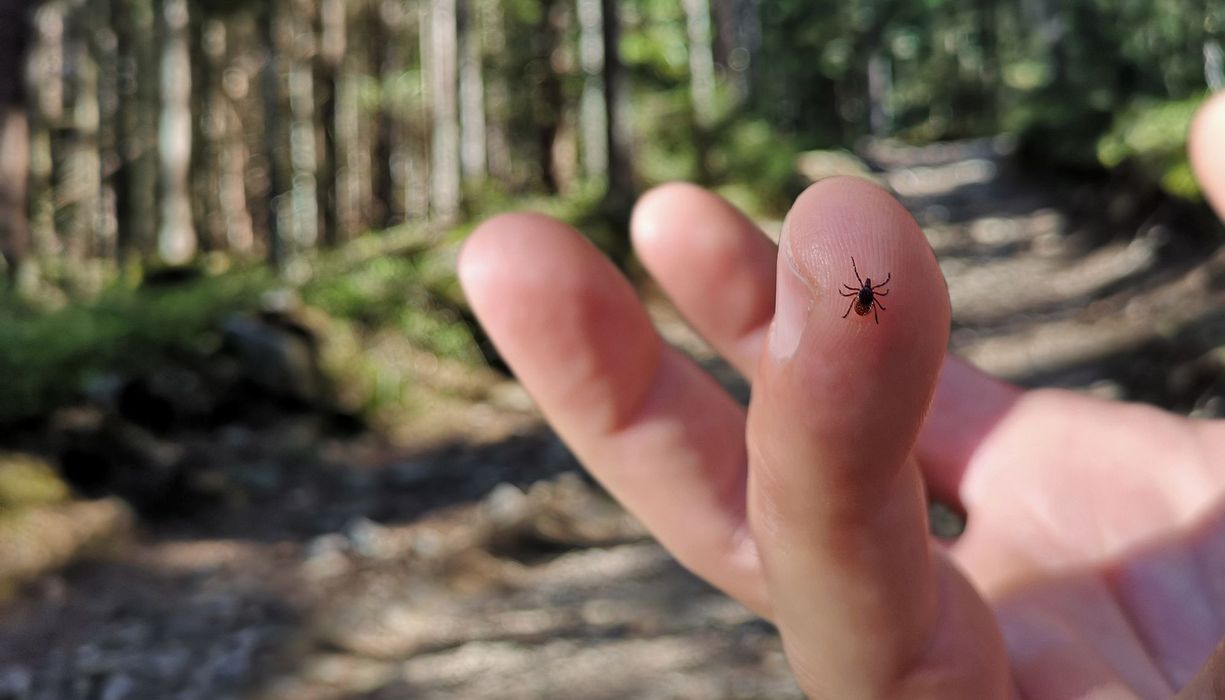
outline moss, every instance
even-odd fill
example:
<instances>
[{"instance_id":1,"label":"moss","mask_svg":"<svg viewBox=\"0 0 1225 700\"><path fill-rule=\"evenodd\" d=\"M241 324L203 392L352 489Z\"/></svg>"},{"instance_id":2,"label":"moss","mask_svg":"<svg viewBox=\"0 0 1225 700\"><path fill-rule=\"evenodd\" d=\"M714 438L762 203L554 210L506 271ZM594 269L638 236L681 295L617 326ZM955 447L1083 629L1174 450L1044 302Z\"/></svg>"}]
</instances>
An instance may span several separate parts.
<instances>
[{"instance_id":1,"label":"moss","mask_svg":"<svg viewBox=\"0 0 1225 700\"><path fill-rule=\"evenodd\" d=\"M69 496L69 489L53 468L43 460L28 455L0 453L0 508L15 508L29 505L58 503L66 500Z\"/></svg>"}]
</instances>

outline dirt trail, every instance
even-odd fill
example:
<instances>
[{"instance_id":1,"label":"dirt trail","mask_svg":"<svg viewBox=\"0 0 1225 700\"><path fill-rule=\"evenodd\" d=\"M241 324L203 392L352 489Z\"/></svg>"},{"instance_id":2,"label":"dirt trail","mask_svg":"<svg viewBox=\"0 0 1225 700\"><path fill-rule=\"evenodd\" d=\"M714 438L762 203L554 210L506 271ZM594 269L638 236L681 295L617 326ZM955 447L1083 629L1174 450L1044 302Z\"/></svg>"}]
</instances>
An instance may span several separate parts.
<instances>
[{"instance_id":1,"label":"dirt trail","mask_svg":"<svg viewBox=\"0 0 1225 700\"><path fill-rule=\"evenodd\" d=\"M217 460L241 460L249 495L210 516L145 523L129 546L37 582L0 610L0 700L120 700L140 698L297 700L353 698L797 698L774 629L681 569L626 515L583 478L565 447L542 426L522 390L509 383L490 386L484 397L453 414L467 433L428 453L393 448L370 436L340 439L320 435L304 417L251 433L199 436L217 442ZM1084 246L1058 190L1014 174L999 140L916 148L877 143L867 154L926 229L947 276L954 309L953 350L992 371L1026 383L1074 386L1116 396L1155 399L1201 415L1221 412L1219 358L1212 350L1225 338L1218 260L1177 244L1178 233L1156 222L1127 243ZM669 340L691 352L742 398L748 389L668 308L655 300L651 309Z\"/></svg>"}]
</instances>

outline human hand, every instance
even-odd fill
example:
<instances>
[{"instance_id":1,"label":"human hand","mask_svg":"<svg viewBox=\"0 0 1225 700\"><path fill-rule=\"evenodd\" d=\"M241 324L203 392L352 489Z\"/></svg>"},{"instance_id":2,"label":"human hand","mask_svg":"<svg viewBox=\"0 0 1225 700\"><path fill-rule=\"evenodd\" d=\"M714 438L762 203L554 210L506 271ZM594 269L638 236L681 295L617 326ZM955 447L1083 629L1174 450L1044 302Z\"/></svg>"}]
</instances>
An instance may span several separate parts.
<instances>
[{"instance_id":1,"label":"human hand","mask_svg":"<svg viewBox=\"0 0 1225 700\"><path fill-rule=\"evenodd\" d=\"M1067 698L1168 697L1191 680L1225 632L1225 424L1192 421L1143 406L1113 403L1055 390L1022 392L945 355L949 322L948 296L934 258L915 222L888 194L859 180L837 179L816 184L796 200L777 256L775 246L729 205L696 187L669 184L646 195L636 209L631 231L642 262L698 331L753 384L747 412L685 356L663 344L630 286L580 235L558 222L528 213L498 217L481 226L464 248L459 271L471 304L506 360L580 459L686 566L777 624L799 685L812 697ZM1210 197L1225 208L1225 103L1218 98L1198 118L1192 160ZM869 316L841 318L848 300L835 293L853 277L850 257L865 277L893 276L879 326ZM935 542L927 534L925 491L964 510L968 528L955 542Z\"/></svg>"}]
</instances>

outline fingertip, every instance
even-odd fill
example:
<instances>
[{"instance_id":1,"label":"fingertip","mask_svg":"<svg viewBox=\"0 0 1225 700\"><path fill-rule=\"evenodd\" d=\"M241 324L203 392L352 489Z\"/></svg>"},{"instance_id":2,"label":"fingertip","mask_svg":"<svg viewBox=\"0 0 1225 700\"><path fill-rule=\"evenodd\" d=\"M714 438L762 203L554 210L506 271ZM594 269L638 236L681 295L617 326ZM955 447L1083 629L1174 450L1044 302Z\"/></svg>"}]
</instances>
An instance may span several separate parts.
<instances>
[{"instance_id":1,"label":"fingertip","mask_svg":"<svg viewBox=\"0 0 1225 700\"><path fill-rule=\"evenodd\" d=\"M639 197L633 208L630 225L632 241L636 244L647 243L666 231L666 215L675 197L688 197L696 186L683 182L669 182L653 187Z\"/></svg>"},{"instance_id":2,"label":"fingertip","mask_svg":"<svg viewBox=\"0 0 1225 700\"><path fill-rule=\"evenodd\" d=\"M917 434L930 405L947 346L950 313L948 297L940 269L922 231L906 211L888 192L871 183L853 178L833 178L808 187L792 208L780 247L775 315L766 342L768 350L758 368L751 421L768 433L776 422L800 422L816 461L839 466L827 472L856 485L853 490L870 497L869 472L889 480L913 449ZM861 305L857 292L866 284L876 288L868 306Z\"/></svg>"},{"instance_id":3,"label":"fingertip","mask_svg":"<svg viewBox=\"0 0 1225 700\"><path fill-rule=\"evenodd\" d=\"M929 350L922 358L931 360L930 374L934 377L945 348L951 314L947 288L934 255L923 232L908 211L888 192L874 183L859 178L844 176L823 180L804 190L789 213L780 247L793 269L803 280L820 312L817 321L825 337L868 343L868 347L883 347L905 341L908 355L913 356L917 345ZM878 314L843 316L849 302L844 285L857 288L870 279L875 285L888 278L887 299L880 299L885 309ZM784 261L779 264L780 275L785 272Z\"/></svg>"},{"instance_id":4,"label":"fingertip","mask_svg":"<svg viewBox=\"0 0 1225 700\"><path fill-rule=\"evenodd\" d=\"M456 271L461 287L470 299L481 286L481 282L487 269L487 261L491 255L489 251L495 242L496 232L502 230L498 220L500 216L485 221L478 225L476 229L466 237L460 247L456 263Z\"/></svg>"},{"instance_id":5,"label":"fingertip","mask_svg":"<svg viewBox=\"0 0 1225 700\"><path fill-rule=\"evenodd\" d=\"M1210 98L1196 113L1189 132L1188 141L1189 158L1197 179L1203 191L1220 216L1225 219L1225 90Z\"/></svg>"},{"instance_id":6,"label":"fingertip","mask_svg":"<svg viewBox=\"0 0 1225 700\"><path fill-rule=\"evenodd\" d=\"M591 245L568 225L549 216L532 212L515 212L496 215L480 224L468 237L461 248L457 262L457 271L461 285L472 302L482 299L488 294L502 295L509 284L518 287L539 282L549 282L556 285L565 282L568 266L564 263L577 255L587 257Z\"/></svg>"}]
</instances>

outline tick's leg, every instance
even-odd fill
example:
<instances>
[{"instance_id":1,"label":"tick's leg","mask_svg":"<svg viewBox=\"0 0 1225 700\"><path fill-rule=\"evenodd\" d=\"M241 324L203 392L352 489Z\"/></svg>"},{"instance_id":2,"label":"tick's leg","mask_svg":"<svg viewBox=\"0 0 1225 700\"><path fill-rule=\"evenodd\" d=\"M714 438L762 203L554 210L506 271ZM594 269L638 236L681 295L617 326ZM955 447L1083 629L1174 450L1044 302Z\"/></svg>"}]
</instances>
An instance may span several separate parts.
<instances>
[{"instance_id":1,"label":"tick's leg","mask_svg":"<svg viewBox=\"0 0 1225 700\"><path fill-rule=\"evenodd\" d=\"M878 313L876 309L878 305L874 304L873 309L875 322L878 326L879 324L879 317Z\"/></svg>"},{"instance_id":2,"label":"tick's leg","mask_svg":"<svg viewBox=\"0 0 1225 700\"><path fill-rule=\"evenodd\" d=\"M862 288L863 283L862 279L857 271L857 269L854 258L852 257L853 270Z\"/></svg>"},{"instance_id":3,"label":"tick's leg","mask_svg":"<svg viewBox=\"0 0 1225 700\"><path fill-rule=\"evenodd\" d=\"M853 287L850 285L844 283L842 286L851 291L857 293L859 290L859 288Z\"/></svg>"},{"instance_id":4,"label":"tick's leg","mask_svg":"<svg viewBox=\"0 0 1225 700\"><path fill-rule=\"evenodd\" d=\"M849 292L851 293L840 291L840 295L844 297L851 297L858 296L858 292Z\"/></svg>"},{"instance_id":5,"label":"tick's leg","mask_svg":"<svg viewBox=\"0 0 1225 700\"><path fill-rule=\"evenodd\" d=\"M882 287L888 284L891 278L891 272L889 272L885 281L873 286L872 288L875 289L879 287Z\"/></svg>"},{"instance_id":6,"label":"tick's leg","mask_svg":"<svg viewBox=\"0 0 1225 700\"><path fill-rule=\"evenodd\" d=\"M879 299L874 299L874 306L878 307L882 310L888 310L880 303Z\"/></svg>"},{"instance_id":7,"label":"tick's leg","mask_svg":"<svg viewBox=\"0 0 1225 700\"><path fill-rule=\"evenodd\" d=\"M887 296L888 294L888 290L882 290L878 291L874 289L873 292L874 296L878 297L883 296Z\"/></svg>"},{"instance_id":8,"label":"tick's leg","mask_svg":"<svg viewBox=\"0 0 1225 700\"><path fill-rule=\"evenodd\" d=\"M848 306L847 310L842 316L843 319L846 319L855 303L855 300L852 300L851 304Z\"/></svg>"}]
</instances>

